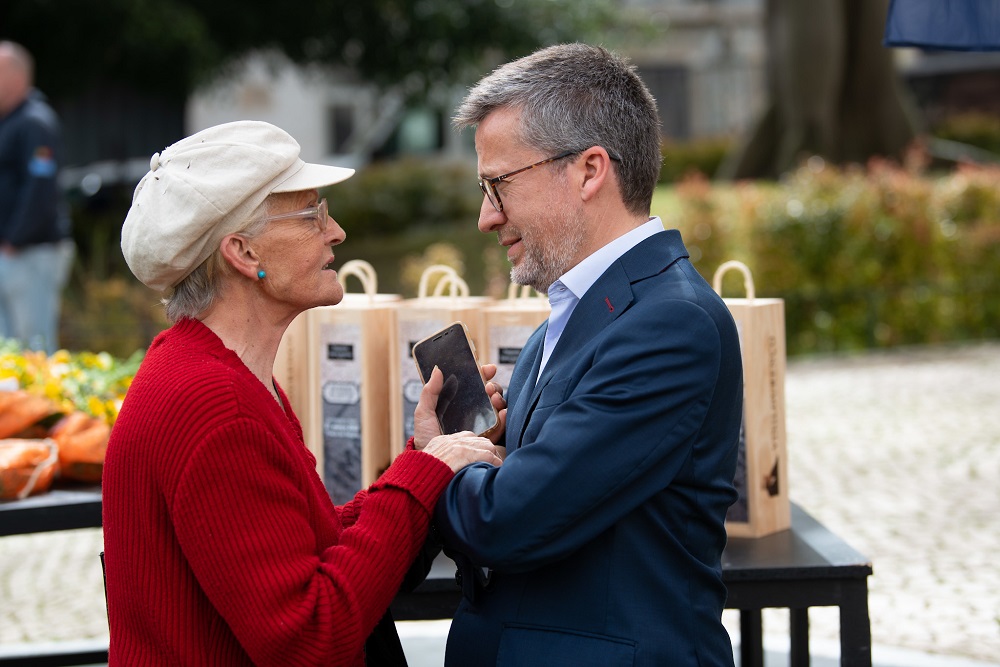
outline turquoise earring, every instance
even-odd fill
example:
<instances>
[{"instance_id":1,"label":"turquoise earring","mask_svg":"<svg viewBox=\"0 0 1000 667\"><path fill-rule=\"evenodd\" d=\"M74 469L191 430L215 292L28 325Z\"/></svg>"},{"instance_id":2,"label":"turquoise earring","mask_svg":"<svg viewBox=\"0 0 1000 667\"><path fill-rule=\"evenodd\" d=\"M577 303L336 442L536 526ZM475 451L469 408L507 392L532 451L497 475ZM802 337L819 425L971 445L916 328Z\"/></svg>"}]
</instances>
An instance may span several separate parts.
<instances>
[{"instance_id":1,"label":"turquoise earring","mask_svg":"<svg viewBox=\"0 0 1000 667\"><path fill-rule=\"evenodd\" d=\"M266 273L263 269L259 270L258 269L257 276L259 279L263 279L266 277Z\"/></svg>"}]
</instances>

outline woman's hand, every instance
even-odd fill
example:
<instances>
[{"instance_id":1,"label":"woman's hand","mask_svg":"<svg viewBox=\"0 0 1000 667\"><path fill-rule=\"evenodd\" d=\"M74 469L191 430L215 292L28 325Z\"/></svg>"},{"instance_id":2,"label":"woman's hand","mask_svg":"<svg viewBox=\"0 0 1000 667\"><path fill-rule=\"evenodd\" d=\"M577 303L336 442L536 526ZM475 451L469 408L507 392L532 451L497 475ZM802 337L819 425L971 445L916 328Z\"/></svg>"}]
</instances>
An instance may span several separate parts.
<instances>
[{"instance_id":1,"label":"woman's hand","mask_svg":"<svg viewBox=\"0 0 1000 667\"><path fill-rule=\"evenodd\" d=\"M484 462L497 466L502 465L502 458L498 449L489 439L478 436L469 431L447 435L439 435L431 439L423 449L425 453L431 454L449 466L453 472L457 472L471 463Z\"/></svg>"}]
</instances>

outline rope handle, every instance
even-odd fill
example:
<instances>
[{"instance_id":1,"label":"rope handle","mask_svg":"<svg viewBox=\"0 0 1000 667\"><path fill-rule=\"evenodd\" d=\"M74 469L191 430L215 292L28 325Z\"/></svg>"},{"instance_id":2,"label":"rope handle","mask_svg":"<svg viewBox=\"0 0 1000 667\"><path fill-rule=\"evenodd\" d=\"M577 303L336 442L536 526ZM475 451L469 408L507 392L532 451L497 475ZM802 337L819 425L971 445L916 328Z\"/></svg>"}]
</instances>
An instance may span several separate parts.
<instances>
[{"instance_id":1,"label":"rope handle","mask_svg":"<svg viewBox=\"0 0 1000 667\"><path fill-rule=\"evenodd\" d=\"M731 269L738 269L743 275L747 301L755 300L755 290L752 275L748 267L742 262L735 260L729 260L720 265L713 276L713 288L715 292L721 296L722 279L724 274Z\"/></svg>"},{"instance_id":2,"label":"rope handle","mask_svg":"<svg viewBox=\"0 0 1000 667\"><path fill-rule=\"evenodd\" d=\"M467 284L457 273L453 273L444 277L438 281L433 292L433 296L437 297L442 296L445 288L448 288L450 297L469 297L469 289Z\"/></svg>"},{"instance_id":3,"label":"rope handle","mask_svg":"<svg viewBox=\"0 0 1000 667\"><path fill-rule=\"evenodd\" d=\"M429 266L422 273L418 289L418 298L425 298L429 296L442 296L445 289L448 288L450 297L469 297L468 285L451 266L437 264ZM437 274L443 274L438 280L432 294L428 295L428 286L431 276Z\"/></svg>"},{"instance_id":4,"label":"rope handle","mask_svg":"<svg viewBox=\"0 0 1000 667\"><path fill-rule=\"evenodd\" d=\"M34 489L42 474L50 468L58 463L58 447L56 442L50 438L46 438L40 442L47 446L49 450L49 456L36 466L26 483L23 489L20 490L16 496L18 500L28 497Z\"/></svg>"},{"instance_id":5,"label":"rope handle","mask_svg":"<svg viewBox=\"0 0 1000 667\"><path fill-rule=\"evenodd\" d=\"M371 264L363 260L348 260L337 273L346 289L346 278L350 276L357 277L362 286L363 292L372 299L377 292L377 277Z\"/></svg>"}]
</instances>

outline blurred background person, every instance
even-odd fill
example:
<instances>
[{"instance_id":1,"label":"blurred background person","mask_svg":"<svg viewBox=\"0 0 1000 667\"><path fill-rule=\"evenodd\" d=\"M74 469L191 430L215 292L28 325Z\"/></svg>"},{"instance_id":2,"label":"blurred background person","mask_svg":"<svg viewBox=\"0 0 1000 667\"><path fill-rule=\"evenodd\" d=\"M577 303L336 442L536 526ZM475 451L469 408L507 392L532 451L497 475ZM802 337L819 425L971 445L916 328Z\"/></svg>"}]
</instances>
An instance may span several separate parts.
<instances>
[{"instance_id":1,"label":"blurred background person","mask_svg":"<svg viewBox=\"0 0 1000 667\"><path fill-rule=\"evenodd\" d=\"M74 254L68 209L58 182L62 148L60 122L43 94L33 87L34 64L31 54L17 43L3 40L0 44L0 337L17 339L26 347L52 353L58 348L58 329L62 291L66 284Z\"/></svg>"}]
</instances>

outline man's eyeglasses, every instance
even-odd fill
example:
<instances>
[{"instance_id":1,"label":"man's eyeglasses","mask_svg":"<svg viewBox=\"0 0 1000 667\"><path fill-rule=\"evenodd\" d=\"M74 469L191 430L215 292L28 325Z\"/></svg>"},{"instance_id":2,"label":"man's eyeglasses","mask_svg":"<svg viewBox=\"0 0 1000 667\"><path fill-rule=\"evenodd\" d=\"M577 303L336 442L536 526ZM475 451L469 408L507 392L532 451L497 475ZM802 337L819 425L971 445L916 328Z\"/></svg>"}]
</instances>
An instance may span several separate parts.
<instances>
[{"instance_id":1,"label":"man's eyeglasses","mask_svg":"<svg viewBox=\"0 0 1000 667\"><path fill-rule=\"evenodd\" d=\"M496 211L503 212L503 205L496 187L499 183L515 175L536 167L548 164L566 157L580 153L582 150L571 150L524 167L493 178L483 178L479 179L479 186ZM609 154L610 159L614 161L621 161L617 156Z\"/></svg>"},{"instance_id":2,"label":"man's eyeglasses","mask_svg":"<svg viewBox=\"0 0 1000 667\"><path fill-rule=\"evenodd\" d=\"M329 220L327 200L324 198L315 206L295 211L278 214L266 217L263 221L268 222L277 220L296 219L311 219L319 232L323 233L328 230Z\"/></svg>"},{"instance_id":3,"label":"man's eyeglasses","mask_svg":"<svg viewBox=\"0 0 1000 667\"><path fill-rule=\"evenodd\" d=\"M568 151L554 157L548 158L527 166L504 174L493 178L480 178L479 185L484 194L489 200L495 209L499 212L503 212L503 205L496 187L497 184L515 175L536 167L544 165L577 153L580 151Z\"/></svg>"}]
</instances>

